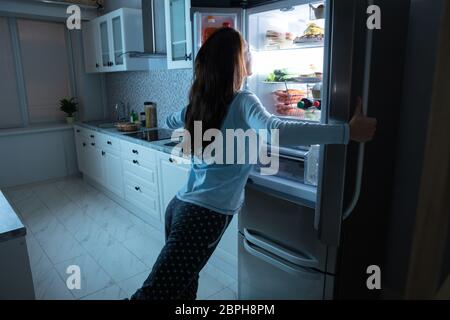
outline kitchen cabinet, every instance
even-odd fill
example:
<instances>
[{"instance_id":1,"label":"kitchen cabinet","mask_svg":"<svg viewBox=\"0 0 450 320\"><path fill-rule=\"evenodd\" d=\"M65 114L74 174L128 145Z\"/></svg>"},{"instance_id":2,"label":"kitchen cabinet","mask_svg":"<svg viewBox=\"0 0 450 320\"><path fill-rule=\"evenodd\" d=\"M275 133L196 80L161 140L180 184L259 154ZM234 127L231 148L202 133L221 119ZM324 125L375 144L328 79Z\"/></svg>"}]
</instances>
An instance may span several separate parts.
<instances>
[{"instance_id":1,"label":"kitchen cabinet","mask_svg":"<svg viewBox=\"0 0 450 320\"><path fill-rule=\"evenodd\" d=\"M122 163L121 159L119 155L113 152L109 151L102 151L103 161L103 178L104 176L103 182L106 188L113 192L123 198L124 187L123 189L123 176Z\"/></svg>"},{"instance_id":2,"label":"kitchen cabinet","mask_svg":"<svg viewBox=\"0 0 450 320\"><path fill-rule=\"evenodd\" d=\"M88 161L87 158L87 139L85 135L85 131L81 128L76 127L74 131L75 131L75 139L77 154L78 167L80 172L85 173Z\"/></svg>"},{"instance_id":3,"label":"kitchen cabinet","mask_svg":"<svg viewBox=\"0 0 450 320\"><path fill-rule=\"evenodd\" d=\"M83 38L85 62L85 69L87 73L111 72L126 71L135 71L148 69L148 60L141 58L134 58L130 56L129 52L143 52L144 48L143 41L142 11L138 9L122 8L99 17L83 25Z\"/></svg>"},{"instance_id":4,"label":"kitchen cabinet","mask_svg":"<svg viewBox=\"0 0 450 320\"><path fill-rule=\"evenodd\" d=\"M191 0L165 0L165 12L166 34L167 58L168 69L175 69L192 68L193 55L192 52L192 33L190 16Z\"/></svg>"},{"instance_id":5,"label":"kitchen cabinet","mask_svg":"<svg viewBox=\"0 0 450 320\"><path fill-rule=\"evenodd\" d=\"M101 60L100 53L99 43L98 39L99 37L97 25L95 21L90 21L82 24L82 30L83 44L85 69L87 73L92 73L99 72Z\"/></svg>"},{"instance_id":6,"label":"kitchen cabinet","mask_svg":"<svg viewBox=\"0 0 450 320\"><path fill-rule=\"evenodd\" d=\"M102 165L103 159L102 150L97 147L95 142L90 142L87 146L87 151L86 160L87 158L86 172L89 177L95 180L100 184L104 185L104 176L103 163Z\"/></svg>"},{"instance_id":7,"label":"kitchen cabinet","mask_svg":"<svg viewBox=\"0 0 450 320\"><path fill-rule=\"evenodd\" d=\"M146 215L161 221L158 181L156 154L155 150L137 145L126 141L121 141L122 155L122 160L124 173L125 195L125 199L136 207Z\"/></svg>"},{"instance_id":8,"label":"kitchen cabinet","mask_svg":"<svg viewBox=\"0 0 450 320\"><path fill-rule=\"evenodd\" d=\"M175 157L170 154L163 153L159 153L158 156L159 184L161 204L161 214L163 219L167 207L171 200L184 185L187 181L190 169L190 165L187 160L179 157Z\"/></svg>"}]
</instances>

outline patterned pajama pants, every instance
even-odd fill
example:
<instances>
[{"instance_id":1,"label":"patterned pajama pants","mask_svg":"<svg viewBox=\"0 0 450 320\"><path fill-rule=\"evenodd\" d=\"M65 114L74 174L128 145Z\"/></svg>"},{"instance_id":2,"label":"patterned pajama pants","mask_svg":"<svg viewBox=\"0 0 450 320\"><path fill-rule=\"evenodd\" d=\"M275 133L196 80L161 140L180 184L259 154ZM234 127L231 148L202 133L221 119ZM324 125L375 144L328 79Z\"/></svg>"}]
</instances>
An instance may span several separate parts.
<instances>
[{"instance_id":1,"label":"patterned pajama pants","mask_svg":"<svg viewBox=\"0 0 450 320\"><path fill-rule=\"evenodd\" d=\"M197 294L199 274L214 251L222 236L231 221L233 216L224 215L196 205L181 201L175 197L170 203L166 210L165 225L166 242L154 265L150 274L142 286L130 299L135 300L195 300Z\"/></svg>"}]
</instances>

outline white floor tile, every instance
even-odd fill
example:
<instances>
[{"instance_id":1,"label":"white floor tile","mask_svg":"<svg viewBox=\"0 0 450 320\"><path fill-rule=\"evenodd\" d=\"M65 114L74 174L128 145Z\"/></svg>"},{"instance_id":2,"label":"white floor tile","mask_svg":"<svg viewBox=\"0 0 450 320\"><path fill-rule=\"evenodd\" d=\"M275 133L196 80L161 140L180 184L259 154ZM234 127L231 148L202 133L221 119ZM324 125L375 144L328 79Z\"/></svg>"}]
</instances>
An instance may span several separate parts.
<instances>
[{"instance_id":1,"label":"white floor tile","mask_svg":"<svg viewBox=\"0 0 450 320\"><path fill-rule=\"evenodd\" d=\"M35 287L36 298L40 300L73 300L74 296L70 292L66 284L60 277L55 269L52 269L42 277L39 282Z\"/></svg>"},{"instance_id":2,"label":"white floor tile","mask_svg":"<svg viewBox=\"0 0 450 320\"><path fill-rule=\"evenodd\" d=\"M36 240L32 234L27 234L26 238L27 248L31 269L33 281L35 288L44 280L47 274L53 267L53 265Z\"/></svg>"},{"instance_id":3,"label":"white floor tile","mask_svg":"<svg viewBox=\"0 0 450 320\"><path fill-rule=\"evenodd\" d=\"M29 198L34 195L33 190L31 187L23 187L21 188L7 189L5 192L7 197L10 202L15 203L26 199Z\"/></svg>"},{"instance_id":4,"label":"white floor tile","mask_svg":"<svg viewBox=\"0 0 450 320\"><path fill-rule=\"evenodd\" d=\"M89 295L114 284L112 279L88 254L71 259L55 265L55 267L62 279L66 279L70 276L66 272L68 267L74 265L80 267L81 279L81 288L77 289L71 290L72 294L78 299L85 296Z\"/></svg>"},{"instance_id":5,"label":"white floor tile","mask_svg":"<svg viewBox=\"0 0 450 320\"><path fill-rule=\"evenodd\" d=\"M97 257L110 247L117 244L119 242L110 236L106 231L94 224L91 224L89 228L85 229L80 229L75 235L76 238L80 243L94 258Z\"/></svg>"},{"instance_id":6,"label":"white floor tile","mask_svg":"<svg viewBox=\"0 0 450 320\"><path fill-rule=\"evenodd\" d=\"M53 263L57 263L83 255L85 251L61 223L54 218L46 227L34 235L47 255Z\"/></svg>"},{"instance_id":7,"label":"white floor tile","mask_svg":"<svg viewBox=\"0 0 450 320\"><path fill-rule=\"evenodd\" d=\"M206 300L237 300L237 296L235 292L229 288L225 288L223 289L217 293L207 298Z\"/></svg>"},{"instance_id":8,"label":"white floor tile","mask_svg":"<svg viewBox=\"0 0 450 320\"><path fill-rule=\"evenodd\" d=\"M23 200L19 201L15 204L15 206L23 218L27 218L31 216L36 212L40 210L47 209L43 203L36 195L32 195L32 196Z\"/></svg>"},{"instance_id":9,"label":"white floor tile","mask_svg":"<svg viewBox=\"0 0 450 320\"><path fill-rule=\"evenodd\" d=\"M118 284L126 294L129 299L142 285L147 278L150 273L150 269L146 271L141 273L135 276L120 282Z\"/></svg>"},{"instance_id":10,"label":"white floor tile","mask_svg":"<svg viewBox=\"0 0 450 320\"><path fill-rule=\"evenodd\" d=\"M142 234L138 234L138 235L130 239L124 241L123 245L128 249L142 261L147 267L151 268L155 262L163 246L159 241L154 238L147 235Z\"/></svg>"},{"instance_id":11,"label":"white floor tile","mask_svg":"<svg viewBox=\"0 0 450 320\"><path fill-rule=\"evenodd\" d=\"M94 256L96 260L111 277L117 282L118 282L136 275L148 269L146 265L142 262L120 243L117 243L105 248L102 252L100 252Z\"/></svg>"},{"instance_id":12,"label":"white floor tile","mask_svg":"<svg viewBox=\"0 0 450 320\"><path fill-rule=\"evenodd\" d=\"M113 285L109 287L96 292L81 299L84 300L121 300L127 298L129 298L128 294L117 285Z\"/></svg>"},{"instance_id":13,"label":"white floor tile","mask_svg":"<svg viewBox=\"0 0 450 320\"><path fill-rule=\"evenodd\" d=\"M201 272L203 273L200 273L199 285L197 295L197 299L199 300L203 300L219 292L225 288L225 286L215 278L213 276L206 272Z\"/></svg>"}]
</instances>

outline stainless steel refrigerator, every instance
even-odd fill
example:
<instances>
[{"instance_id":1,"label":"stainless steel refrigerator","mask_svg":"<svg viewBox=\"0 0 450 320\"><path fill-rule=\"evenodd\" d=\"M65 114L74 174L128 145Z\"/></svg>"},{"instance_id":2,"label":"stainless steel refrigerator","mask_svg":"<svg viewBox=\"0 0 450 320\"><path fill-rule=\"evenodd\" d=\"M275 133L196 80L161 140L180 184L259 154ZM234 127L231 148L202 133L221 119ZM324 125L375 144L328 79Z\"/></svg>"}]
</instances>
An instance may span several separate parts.
<instances>
[{"instance_id":1,"label":"stainless steel refrigerator","mask_svg":"<svg viewBox=\"0 0 450 320\"><path fill-rule=\"evenodd\" d=\"M300 146L293 148L279 148L280 168L277 175L262 176L257 165L247 183L245 204L239 216L238 251L238 299L327 299L340 298L344 284L341 276L343 239L342 230L347 220L355 210L364 184L363 174L365 150L364 145L329 145L325 146ZM366 28L367 8L374 1L354 0L328 0L322 1L285 0L281 1L241 1L244 7L208 8L192 7L194 54L215 27L228 26L241 30L249 45L253 60L253 75L247 79L246 87L258 96L268 111L281 118L297 121L310 121L324 123L346 123L352 114L356 96L362 95L366 110L370 104L373 73L373 31ZM365 287L365 278L355 274L361 286ZM364 250L364 246L358 246L357 250ZM352 230L347 228L346 233L351 234Z\"/></svg>"}]
</instances>

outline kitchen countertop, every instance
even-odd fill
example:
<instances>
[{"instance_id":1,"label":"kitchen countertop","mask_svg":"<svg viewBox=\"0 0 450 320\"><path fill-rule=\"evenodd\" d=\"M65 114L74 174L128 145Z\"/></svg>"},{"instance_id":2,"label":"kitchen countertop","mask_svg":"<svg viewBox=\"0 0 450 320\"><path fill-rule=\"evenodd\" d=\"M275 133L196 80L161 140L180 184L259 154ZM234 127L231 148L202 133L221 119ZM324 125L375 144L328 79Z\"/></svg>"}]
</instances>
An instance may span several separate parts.
<instances>
[{"instance_id":1,"label":"kitchen countertop","mask_svg":"<svg viewBox=\"0 0 450 320\"><path fill-rule=\"evenodd\" d=\"M127 133L122 132L118 131L115 127L101 127L106 123L111 123L106 121L92 121L90 122L78 122L74 124L78 126L82 127L105 134L113 136L117 138L150 148L154 149L161 152L172 154L174 147L164 145L172 141L169 139L149 142L138 138L127 136ZM181 150L180 150L175 153L181 157ZM154 129L144 129L147 130L156 130L161 128L156 128Z\"/></svg>"},{"instance_id":2,"label":"kitchen countertop","mask_svg":"<svg viewBox=\"0 0 450 320\"><path fill-rule=\"evenodd\" d=\"M5 197L0 190L0 242L6 241L14 238L26 236L26 229L22 223L20 219Z\"/></svg>"}]
</instances>

